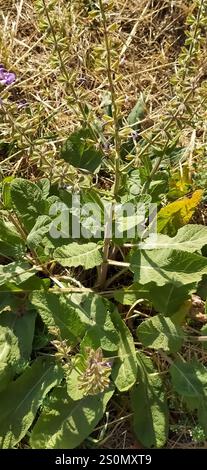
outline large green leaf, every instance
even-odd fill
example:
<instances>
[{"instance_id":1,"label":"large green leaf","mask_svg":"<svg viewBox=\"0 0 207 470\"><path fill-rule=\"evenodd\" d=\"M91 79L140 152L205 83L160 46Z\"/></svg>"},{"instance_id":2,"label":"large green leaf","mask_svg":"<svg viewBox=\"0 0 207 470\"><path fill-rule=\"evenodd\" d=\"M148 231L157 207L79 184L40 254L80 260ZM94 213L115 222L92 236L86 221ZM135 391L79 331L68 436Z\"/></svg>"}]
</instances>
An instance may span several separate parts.
<instances>
[{"instance_id":1,"label":"large green leaf","mask_svg":"<svg viewBox=\"0 0 207 470\"><path fill-rule=\"evenodd\" d=\"M148 283L143 286L136 282L128 287L115 291L114 296L117 301L125 305L132 305L139 301L145 299L150 301L158 312L168 316L170 316L175 313L195 289L195 283L178 286L171 284L166 284L163 286L158 286L153 282Z\"/></svg>"},{"instance_id":2,"label":"large green leaf","mask_svg":"<svg viewBox=\"0 0 207 470\"><path fill-rule=\"evenodd\" d=\"M25 252L25 243L16 231L16 230L12 224L3 220L0 220L0 255L2 255L6 257L11 259L13 258L17 258L19 259Z\"/></svg>"},{"instance_id":3,"label":"large green leaf","mask_svg":"<svg viewBox=\"0 0 207 470\"><path fill-rule=\"evenodd\" d=\"M104 351L113 352L113 353L118 350L119 336L116 330L115 332L113 323L111 319L111 313L114 309L113 303L112 304L102 297L94 294L90 294L84 295L78 294L74 297L71 298L76 299L77 304L81 306L87 314L90 319L90 325L81 344L81 348L83 351L85 347L90 347L97 350L100 346Z\"/></svg>"},{"instance_id":4,"label":"large green leaf","mask_svg":"<svg viewBox=\"0 0 207 470\"><path fill-rule=\"evenodd\" d=\"M70 135L70 136L66 141L63 146L61 152L61 156L65 161L69 163L73 166L77 168L84 169L92 173L100 166L102 159L103 155L101 151L96 149L95 145L87 143L87 139L91 139L90 131L87 129L81 129Z\"/></svg>"},{"instance_id":5,"label":"large green leaf","mask_svg":"<svg viewBox=\"0 0 207 470\"><path fill-rule=\"evenodd\" d=\"M36 182L37 186L41 189L42 194L42 198L45 199L49 196L50 188L50 180L46 178L43 178Z\"/></svg>"},{"instance_id":6,"label":"large green leaf","mask_svg":"<svg viewBox=\"0 0 207 470\"><path fill-rule=\"evenodd\" d=\"M41 243L43 238L49 231L51 223L51 219L47 216L42 215L37 218L35 224L27 237L27 245L31 248L35 248Z\"/></svg>"},{"instance_id":7,"label":"large green leaf","mask_svg":"<svg viewBox=\"0 0 207 470\"><path fill-rule=\"evenodd\" d=\"M0 286L3 285L8 282L12 282L16 284L17 285L19 285L27 280L31 277L35 275L36 271L36 269L25 262L20 263L16 262L13 262L6 265L0 265Z\"/></svg>"},{"instance_id":8,"label":"large green leaf","mask_svg":"<svg viewBox=\"0 0 207 470\"><path fill-rule=\"evenodd\" d=\"M140 284L146 284L153 280L157 285L162 286L168 283L171 283L175 285L189 284L201 280L203 275L207 273L207 259L197 254L170 249L161 249L157 250L139 250L132 252L130 269L134 272L134 280L140 282Z\"/></svg>"},{"instance_id":9,"label":"large green leaf","mask_svg":"<svg viewBox=\"0 0 207 470\"><path fill-rule=\"evenodd\" d=\"M6 363L1 362L0 365L0 392L5 389L10 381L12 380L13 374L11 367ZM0 355L1 353L1 343L0 345Z\"/></svg>"},{"instance_id":10,"label":"large green leaf","mask_svg":"<svg viewBox=\"0 0 207 470\"><path fill-rule=\"evenodd\" d=\"M24 225L27 231L30 231L36 222L37 217L42 214L42 215L47 214L47 204L43 197L42 192L39 186L34 183L30 181L18 178L11 183L11 197L13 205L19 214Z\"/></svg>"},{"instance_id":11,"label":"large green leaf","mask_svg":"<svg viewBox=\"0 0 207 470\"><path fill-rule=\"evenodd\" d=\"M100 252L102 246L95 243L79 244L75 242L56 249L54 253L54 259L58 262L63 266L72 267L82 266L86 269L90 269L96 266L99 266L102 262L102 256Z\"/></svg>"},{"instance_id":12,"label":"large green leaf","mask_svg":"<svg viewBox=\"0 0 207 470\"><path fill-rule=\"evenodd\" d=\"M62 388L56 388L51 395L47 405L44 407L43 411L34 427L30 441L31 447L37 449L49 448L60 449L72 449L80 445L83 440L89 436L103 416L108 402L113 394L113 390L110 389L104 393L99 394L95 396L89 396L77 401L72 401L67 394L66 388L60 387Z\"/></svg>"},{"instance_id":13,"label":"large green leaf","mask_svg":"<svg viewBox=\"0 0 207 470\"><path fill-rule=\"evenodd\" d=\"M14 375L19 363L21 359L21 355L17 337L14 333L9 327L0 325L0 390L4 389L8 383Z\"/></svg>"},{"instance_id":14,"label":"large green leaf","mask_svg":"<svg viewBox=\"0 0 207 470\"><path fill-rule=\"evenodd\" d=\"M200 225L195 225L187 225L179 229L175 237L170 237L166 235L161 234L157 234L157 236L154 241L152 240L147 241L142 245L144 249L152 249L171 248L175 250L180 250L188 252L193 252L201 250L202 247L207 244L207 227Z\"/></svg>"},{"instance_id":15,"label":"large green leaf","mask_svg":"<svg viewBox=\"0 0 207 470\"><path fill-rule=\"evenodd\" d=\"M23 438L32 424L38 409L49 390L58 384L63 374L62 370L49 358L39 358L34 362L32 366L27 368L25 372L15 381L11 383L6 389L0 393L0 448L12 448Z\"/></svg>"},{"instance_id":16,"label":"large green leaf","mask_svg":"<svg viewBox=\"0 0 207 470\"><path fill-rule=\"evenodd\" d=\"M139 384L132 389L131 394L131 400L133 415L133 429L138 440L147 448L154 447L161 447L165 444L168 434L169 423L168 422L168 409L166 397L161 378L158 372L154 367L152 361L143 354L137 354L138 362L138 370Z\"/></svg>"},{"instance_id":17,"label":"large green leaf","mask_svg":"<svg viewBox=\"0 0 207 470\"><path fill-rule=\"evenodd\" d=\"M85 369L85 360L83 355L76 355L75 357L71 359L71 363L70 364L71 366L69 370L65 369L65 376L67 388L67 392L70 398L75 401L80 400L84 397L85 393L84 388L79 387L81 383L80 380L81 374Z\"/></svg>"},{"instance_id":18,"label":"large green leaf","mask_svg":"<svg viewBox=\"0 0 207 470\"><path fill-rule=\"evenodd\" d=\"M162 349L166 351L170 351L171 353L176 352L180 349L183 343L185 336L183 331L180 327L175 325L170 318L161 315L157 315L144 321L138 326L137 330L137 334L139 339L145 347L148 347L156 349Z\"/></svg>"},{"instance_id":19,"label":"large green leaf","mask_svg":"<svg viewBox=\"0 0 207 470\"><path fill-rule=\"evenodd\" d=\"M20 357L20 351L17 337L14 333L8 326L4 326L0 325L0 358L2 363L7 363L12 365L18 362L18 361Z\"/></svg>"},{"instance_id":20,"label":"large green leaf","mask_svg":"<svg viewBox=\"0 0 207 470\"><path fill-rule=\"evenodd\" d=\"M32 350L32 345L34 334L36 314L34 311L29 311L21 316L12 312L5 312L1 314L0 319L0 326L9 328L9 329L17 338L18 342L18 346L20 353L21 361L27 361L30 357Z\"/></svg>"},{"instance_id":21,"label":"large green leaf","mask_svg":"<svg viewBox=\"0 0 207 470\"><path fill-rule=\"evenodd\" d=\"M119 391L125 391L131 388L134 384L136 380L137 376L137 365L136 352L133 338L130 331L126 325L122 320L119 313L115 310L112 314L112 319L117 332L119 333L120 339L119 348L117 354L117 358L115 361L112 371L112 377Z\"/></svg>"},{"instance_id":22,"label":"large green leaf","mask_svg":"<svg viewBox=\"0 0 207 470\"><path fill-rule=\"evenodd\" d=\"M204 365L199 362L195 360L186 363L180 360L176 360L170 368L170 373L172 378L172 382L176 392L185 397L190 397L195 398L199 404L199 400L205 397L207 400L207 369Z\"/></svg>"},{"instance_id":23,"label":"large green leaf","mask_svg":"<svg viewBox=\"0 0 207 470\"><path fill-rule=\"evenodd\" d=\"M177 393L180 394L182 398L190 410L197 410L198 414L198 420L204 431L207 438L207 414L206 410L207 396L207 368L201 363L196 360L191 361L187 363L180 360L176 360L170 368L170 372L173 386Z\"/></svg>"},{"instance_id":24,"label":"large green leaf","mask_svg":"<svg viewBox=\"0 0 207 470\"><path fill-rule=\"evenodd\" d=\"M84 325L90 324L90 321L86 315L72 302L70 300L69 296L65 294L41 292L34 292L31 296L31 303L37 310L47 327L59 327L62 339L67 339L70 344L76 344L81 338L84 334L86 330L86 326Z\"/></svg>"}]
</instances>

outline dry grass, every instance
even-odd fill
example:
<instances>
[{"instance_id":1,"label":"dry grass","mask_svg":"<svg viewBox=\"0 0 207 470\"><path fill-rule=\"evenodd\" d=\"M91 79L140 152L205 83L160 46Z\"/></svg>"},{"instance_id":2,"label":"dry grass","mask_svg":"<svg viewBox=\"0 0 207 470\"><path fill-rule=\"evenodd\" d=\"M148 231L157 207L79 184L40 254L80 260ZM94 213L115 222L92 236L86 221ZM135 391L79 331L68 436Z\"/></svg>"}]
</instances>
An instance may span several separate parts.
<instances>
[{"instance_id":1,"label":"dry grass","mask_svg":"<svg viewBox=\"0 0 207 470\"><path fill-rule=\"evenodd\" d=\"M59 145L77 124L77 116L69 103L65 84L62 80L59 63L55 58L53 42L47 27L45 15L37 8L38 2L22 0L16 1L0 1L0 25L2 29L0 41L0 61L17 74L17 81L7 102L7 110L11 115L22 151L12 158L11 173L20 173L30 177L37 176L39 167L49 176L54 174L65 179L68 169L58 162ZM128 2L117 0L111 15L111 22L118 26L113 36L112 45L119 57L122 80L118 85L118 91L125 96L125 106L126 112L134 104L140 92L145 92L148 111L145 126L157 121L163 113L172 93L168 78L174 73L177 58L184 40L184 24L190 9L185 2L178 0L145 0ZM94 108L98 115L103 94L106 87L106 72L97 72L98 53L96 49L103 41L100 26L95 19L93 23L88 21L87 11L84 6L87 2L68 2L57 0L51 11L51 18L59 41L63 38L63 52L67 57L67 69L69 74L76 71L76 88ZM13 129L7 122L0 125L5 140L10 143L13 138ZM19 110L17 103L26 100L28 104L28 108ZM8 173L8 164L0 167ZM17 167L13 164L17 160ZM53 2L48 0L48 5Z\"/></svg>"}]
</instances>

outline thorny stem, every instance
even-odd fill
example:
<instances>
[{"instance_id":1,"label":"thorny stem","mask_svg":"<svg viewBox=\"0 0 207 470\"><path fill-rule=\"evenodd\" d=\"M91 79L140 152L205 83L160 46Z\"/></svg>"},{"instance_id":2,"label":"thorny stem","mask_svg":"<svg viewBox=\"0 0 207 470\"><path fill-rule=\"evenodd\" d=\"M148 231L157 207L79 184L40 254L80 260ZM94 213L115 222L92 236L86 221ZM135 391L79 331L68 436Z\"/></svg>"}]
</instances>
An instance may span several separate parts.
<instances>
[{"instance_id":1,"label":"thorny stem","mask_svg":"<svg viewBox=\"0 0 207 470\"><path fill-rule=\"evenodd\" d=\"M153 145L156 141L158 137L168 130L174 120L176 119L180 112L180 108L179 105L176 111L166 124L163 129L158 132L146 145L139 154L137 158L141 158L143 154L145 154L146 150ZM163 151L163 155L160 156L152 169L148 179L143 187L142 192L142 194L144 194L149 184L158 170L162 161L164 157L164 153ZM182 106L186 104L189 99L194 91L195 91L194 87L192 87L187 94L183 102ZM131 166L132 162L131 161L129 166L129 163L125 168ZM199 76L196 81L200 78L200 73Z\"/></svg>"},{"instance_id":2,"label":"thorny stem","mask_svg":"<svg viewBox=\"0 0 207 470\"><path fill-rule=\"evenodd\" d=\"M103 261L102 265L98 267L98 277L97 282L95 287L100 288L102 289L105 285L106 280L108 271L108 266L107 262L109 255L110 246L111 240L109 236L110 224L111 218L112 220L113 214L113 210L111 206L110 208L109 221L106 225L105 230L105 234L103 252Z\"/></svg>"},{"instance_id":3,"label":"thorny stem","mask_svg":"<svg viewBox=\"0 0 207 470\"><path fill-rule=\"evenodd\" d=\"M195 45L196 40L199 26L203 8L205 0L201 0L197 16L195 28L193 36L193 39L190 45L188 56L187 55L184 71L184 73L182 77L182 80L185 80L187 73L188 70L187 65L190 63L192 54L193 53L193 49Z\"/></svg>"},{"instance_id":4,"label":"thorny stem","mask_svg":"<svg viewBox=\"0 0 207 470\"><path fill-rule=\"evenodd\" d=\"M137 159L141 159L142 157L151 146L156 143L158 138L164 133L168 130L173 122L181 112L180 106L179 105L176 111L173 115L172 115L163 128L158 131L154 137L148 141L146 145L142 148L138 155L134 158L127 164L123 167L123 171L125 172L134 164L135 158ZM202 76L204 67L206 64L206 60L204 64L204 65L195 79L193 86L191 88L188 92L182 104L182 107L187 104L188 100L192 97L191 96L195 91L195 85L200 82L199 81ZM157 163L156 163L151 172L149 176L149 180L151 181L154 175L159 167L164 156L164 155L159 158L159 165L157 169ZM144 192L146 188L143 188ZM148 180L146 184L147 186L148 182Z\"/></svg>"},{"instance_id":5,"label":"thorny stem","mask_svg":"<svg viewBox=\"0 0 207 470\"><path fill-rule=\"evenodd\" d=\"M114 125L114 131L115 153L115 177L114 188L113 192L116 199L119 190L120 182L120 139L119 132L118 111L116 101L116 94L113 81L113 76L111 60L111 50L109 42L107 27L107 22L105 13L102 0L99 0L99 4L102 18L105 43L106 50L107 66L107 73L110 91L111 95L112 109L112 114Z\"/></svg>"},{"instance_id":6,"label":"thorny stem","mask_svg":"<svg viewBox=\"0 0 207 470\"><path fill-rule=\"evenodd\" d=\"M22 239L26 242L27 238L27 234L20 220L10 212L8 210L7 215L8 219L12 222ZM49 273L47 269L42 266L40 261L35 250L30 247L30 250L33 260L31 258L31 261L36 263L36 267L40 265L43 272L48 275ZM4 211L5 209L4 204L0 200L0 209L1 207Z\"/></svg>"},{"instance_id":7,"label":"thorny stem","mask_svg":"<svg viewBox=\"0 0 207 470\"><path fill-rule=\"evenodd\" d=\"M63 60L56 36L51 20L45 0L42 0L44 7L45 13L50 27L54 42L55 49L58 55L61 70L67 81L67 85L69 88L74 100L78 107L81 114L82 114L85 124L87 123L87 125L91 133L91 137L95 138L96 139L97 137L95 132L88 121L86 112L85 111L84 106L80 100L72 83L71 83L69 74Z\"/></svg>"},{"instance_id":8,"label":"thorny stem","mask_svg":"<svg viewBox=\"0 0 207 470\"><path fill-rule=\"evenodd\" d=\"M99 0L99 5L102 19L105 44L106 49L107 69L107 73L112 105L112 113L114 128L115 157L115 178L114 182L113 193L116 200L119 191L120 183L120 138L119 133L118 112L116 100L116 94L113 81L113 76L111 60L111 51L108 34L107 27L107 21L102 0ZM107 260L109 255L110 245L111 239L107 237L104 240L103 258L103 262L102 266L98 270L98 276L97 287L102 288L105 284L107 276L108 271L108 267Z\"/></svg>"}]
</instances>

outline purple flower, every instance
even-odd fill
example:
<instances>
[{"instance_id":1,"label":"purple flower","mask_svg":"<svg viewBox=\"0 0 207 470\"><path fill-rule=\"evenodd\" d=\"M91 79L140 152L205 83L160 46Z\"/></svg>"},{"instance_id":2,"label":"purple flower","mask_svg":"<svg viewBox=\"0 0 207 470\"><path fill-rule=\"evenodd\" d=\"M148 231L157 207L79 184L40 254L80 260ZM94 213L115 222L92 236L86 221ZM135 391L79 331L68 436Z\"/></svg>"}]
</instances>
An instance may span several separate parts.
<instances>
[{"instance_id":1,"label":"purple flower","mask_svg":"<svg viewBox=\"0 0 207 470\"><path fill-rule=\"evenodd\" d=\"M1 63L0 65L0 83L1 85L5 85L7 86L13 84L16 80L16 75L12 72L8 72Z\"/></svg>"}]
</instances>

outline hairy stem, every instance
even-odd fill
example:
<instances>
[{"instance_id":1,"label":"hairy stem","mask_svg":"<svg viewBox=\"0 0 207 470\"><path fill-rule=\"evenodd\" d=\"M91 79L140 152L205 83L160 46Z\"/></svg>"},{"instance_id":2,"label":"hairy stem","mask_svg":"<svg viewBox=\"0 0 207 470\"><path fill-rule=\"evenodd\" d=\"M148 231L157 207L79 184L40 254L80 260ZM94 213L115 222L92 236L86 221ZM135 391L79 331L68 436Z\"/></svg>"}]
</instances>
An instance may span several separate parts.
<instances>
[{"instance_id":1,"label":"hairy stem","mask_svg":"<svg viewBox=\"0 0 207 470\"><path fill-rule=\"evenodd\" d=\"M115 198L116 198L119 191L120 183L120 139L119 132L118 111L116 101L116 94L113 81L113 75L111 59L111 52L108 34L107 27L107 22L102 0L99 0L100 9L103 25L103 30L106 50L107 66L107 73L110 92L111 96L112 108L112 113L114 128L115 155L115 177L113 193Z\"/></svg>"}]
</instances>

